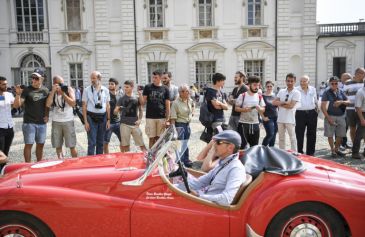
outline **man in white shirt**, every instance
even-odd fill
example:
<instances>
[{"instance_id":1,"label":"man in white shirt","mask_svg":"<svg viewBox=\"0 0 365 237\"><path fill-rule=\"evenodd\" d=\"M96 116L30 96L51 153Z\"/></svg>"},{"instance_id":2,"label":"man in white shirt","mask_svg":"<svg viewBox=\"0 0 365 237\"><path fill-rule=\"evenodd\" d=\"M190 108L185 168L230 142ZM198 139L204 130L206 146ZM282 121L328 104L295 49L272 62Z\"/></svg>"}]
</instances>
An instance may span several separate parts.
<instances>
[{"instance_id":1,"label":"man in white shirt","mask_svg":"<svg viewBox=\"0 0 365 237\"><path fill-rule=\"evenodd\" d=\"M295 132L295 125L296 123L295 118L295 114L297 103L300 102L301 97L300 92L296 89L294 87L296 81L296 77L293 73L289 73L286 77L286 82L287 88L280 90L277 95L272 104L278 107L278 119L277 121L278 125L279 141L279 145L280 149L285 149L285 130L288 134L290 139L291 146L291 150L297 151L297 144Z\"/></svg>"},{"instance_id":2,"label":"man in white shirt","mask_svg":"<svg viewBox=\"0 0 365 237\"><path fill-rule=\"evenodd\" d=\"M53 108L52 115L52 123L51 142L54 149L55 147L58 159L62 159L64 155L62 150L63 142L65 142L65 146L70 149L71 157L77 157L76 144L76 136L74 122L73 108L76 104L75 92L74 92L73 88L64 84L64 79L60 76L57 75L53 77L53 84L52 89L47 99L46 104L47 108Z\"/></svg>"},{"instance_id":3,"label":"man in white shirt","mask_svg":"<svg viewBox=\"0 0 365 237\"><path fill-rule=\"evenodd\" d=\"M305 130L307 129L306 154L313 156L315 151L316 137L317 124L318 112L318 103L316 89L309 85L310 80L308 76L306 74L300 78L300 86L296 87L296 88L301 94L300 106L297 108L295 116L296 123L295 130L297 142L297 146L298 152L304 154L303 147Z\"/></svg>"}]
</instances>

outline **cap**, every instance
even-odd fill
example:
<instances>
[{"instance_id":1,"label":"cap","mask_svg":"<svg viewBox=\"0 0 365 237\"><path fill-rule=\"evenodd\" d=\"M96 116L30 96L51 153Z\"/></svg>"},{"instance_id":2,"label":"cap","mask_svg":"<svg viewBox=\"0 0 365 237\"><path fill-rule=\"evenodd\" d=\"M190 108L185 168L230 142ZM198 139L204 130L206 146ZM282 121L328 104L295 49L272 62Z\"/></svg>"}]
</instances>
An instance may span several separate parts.
<instances>
[{"instance_id":1,"label":"cap","mask_svg":"<svg viewBox=\"0 0 365 237\"><path fill-rule=\"evenodd\" d=\"M334 77L330 77L329 82L334 81L339 81L339 78L336 76L332 76Z\"/></svg>"},{"instance_id":2,"label":"cap","mask_svg":"<svg viewBox=\"0 0 365 237\"><path fill-rule=\"evenodd\" d=\"M44 71L40 68L36 68L32 74L32 75L36 75L38 77L42 77L43 79L44 75Z\"/></svg>"},{"instance_id":3,"label":"cap","mask_svg":"<svg viewBox=\"0 0 365 237\"><path fill-rule=\"evenodd\" d=\"M220 132L214 136L213 137L214 140L223 140L233 144L238 147L242 146L241 145L241 136L236 131L232 130L226 130L221 132Z\"/></svg>"}]
</instances>

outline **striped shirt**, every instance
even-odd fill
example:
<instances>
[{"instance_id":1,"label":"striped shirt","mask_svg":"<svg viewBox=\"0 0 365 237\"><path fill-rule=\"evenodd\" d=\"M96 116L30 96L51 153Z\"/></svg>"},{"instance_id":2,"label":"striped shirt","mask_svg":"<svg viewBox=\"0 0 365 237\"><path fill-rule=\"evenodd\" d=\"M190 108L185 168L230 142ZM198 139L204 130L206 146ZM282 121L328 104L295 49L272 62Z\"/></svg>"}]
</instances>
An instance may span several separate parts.
<instances>
[{"instance_id":1,"label":"striped shirt","mask_svg":"<svg viewBox=\"0 0 365 237\"><path fill-rule=\"evenodd\" d=\"M345 84L343 90L345 94L348 98L350 100L350 104L348 105L346 109L349 110L354 110L355 108L354 106L355 102L355 98L357 91L363 87L364 86L363 82L357 82L353 80L347 80Z\"/></svg>"}]
</instances>

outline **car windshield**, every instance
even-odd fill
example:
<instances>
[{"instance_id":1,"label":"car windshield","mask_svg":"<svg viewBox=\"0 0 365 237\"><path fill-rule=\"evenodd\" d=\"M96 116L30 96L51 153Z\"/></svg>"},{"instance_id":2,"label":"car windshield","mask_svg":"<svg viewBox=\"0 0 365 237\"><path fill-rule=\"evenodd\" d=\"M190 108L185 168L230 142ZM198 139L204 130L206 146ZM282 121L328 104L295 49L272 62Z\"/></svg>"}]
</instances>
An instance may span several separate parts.
<instances>
[{"instance_id":1,"label":"car windshield","mask_svg":"<svg viewBox=\"0 0 365 237\"><path fill-rule=\"evenodd\" d=\"M155 144L146 152L145 157L146 163L146 167L145 171L142 176L135 180L123 182L124 185L129 185L136 186L141 185L148 176L154 170L157 165L164 157L167 162L168 160L168 166L170 171L174 170L176 164L179 160L186 149L188 144L188 140L179 139L184 132L183 128L177 128L173 126L168 127Z\"/></svg>"}]
</instances>

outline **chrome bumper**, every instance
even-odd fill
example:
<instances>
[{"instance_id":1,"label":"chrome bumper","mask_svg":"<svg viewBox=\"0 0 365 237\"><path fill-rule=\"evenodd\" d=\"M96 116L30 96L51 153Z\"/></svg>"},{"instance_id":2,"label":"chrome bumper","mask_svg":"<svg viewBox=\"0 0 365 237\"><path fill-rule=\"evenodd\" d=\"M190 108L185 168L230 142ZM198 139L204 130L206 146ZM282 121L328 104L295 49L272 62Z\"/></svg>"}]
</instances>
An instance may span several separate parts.
<instances>
[{"instance_id":1,"label":"chrome bumper","mask_svg":"<svg viewBox=\"0 0 365 237\"><path fill-rule=\"evenodd\" d=\"M247 223L246 226L246 236L249 237L262 237L264 236L258 235Z\"/></svg>"}]
</instances>

